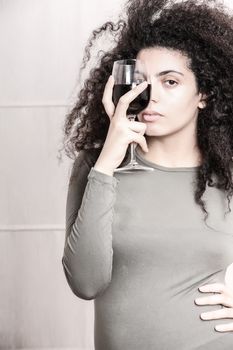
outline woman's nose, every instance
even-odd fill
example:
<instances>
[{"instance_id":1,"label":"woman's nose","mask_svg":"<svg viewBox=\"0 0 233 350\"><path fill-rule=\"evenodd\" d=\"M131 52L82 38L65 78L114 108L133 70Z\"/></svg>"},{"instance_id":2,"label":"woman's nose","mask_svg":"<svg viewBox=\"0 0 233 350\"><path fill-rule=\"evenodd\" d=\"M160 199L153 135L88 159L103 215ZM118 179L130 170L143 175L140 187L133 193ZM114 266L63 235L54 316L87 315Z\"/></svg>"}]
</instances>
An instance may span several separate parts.
<instances>
[{"instance_id":1,"label":"woman's nose","mask_svg":"<svg viewBox=\"0 0 233 350\"><path fill-rule=\"evenodd\" d=\"M153 76L148 78L148 83L149 83L151 87L150 92L150 101L158 102L159 100L159 88L157 83L156 85L156 81L154 77Z\"/></svg>"}]
</instances>

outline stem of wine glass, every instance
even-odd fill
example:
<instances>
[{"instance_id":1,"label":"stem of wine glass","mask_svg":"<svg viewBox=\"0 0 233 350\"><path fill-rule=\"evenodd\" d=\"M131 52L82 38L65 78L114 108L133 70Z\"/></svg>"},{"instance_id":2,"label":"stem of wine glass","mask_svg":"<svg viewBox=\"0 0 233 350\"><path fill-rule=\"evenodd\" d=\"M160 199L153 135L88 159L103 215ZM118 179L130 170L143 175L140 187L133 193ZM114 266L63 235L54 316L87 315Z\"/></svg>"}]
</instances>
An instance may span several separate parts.
<instances>
[{"instance_id":1,"label":"stem of wine glass","mask_svg":"<svg viewBox=\"0 0 233 350\"><path fill-rule=\"evenodd\" d=\"M135 150L137 143L135 142L131 142L130 145L130 163L137 163L136 160L135 154ZM136 117L136 115L129 115L128 118L130 121L134 121Z\"/></svg>"},{"instance_id":2,"label":"stem of wine glass","mask_svg":"<svg viewBox=\"0 0 233 350\"><path fill-rule=\"evenodd\" d=\"M135 142L131 142L130 147L130 163L136 162L135 154L135 150L137 143Z\"/></svg>"}]
</instances>

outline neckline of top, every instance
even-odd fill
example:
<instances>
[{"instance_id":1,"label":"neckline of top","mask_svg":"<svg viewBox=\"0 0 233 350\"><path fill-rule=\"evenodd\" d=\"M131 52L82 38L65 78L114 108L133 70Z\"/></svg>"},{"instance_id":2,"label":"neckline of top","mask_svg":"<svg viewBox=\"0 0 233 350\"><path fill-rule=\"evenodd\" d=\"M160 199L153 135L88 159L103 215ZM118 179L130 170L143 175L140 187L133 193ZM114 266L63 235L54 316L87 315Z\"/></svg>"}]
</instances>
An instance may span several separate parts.
<instances>
[{"instance_id":1,"label":"neckline of top","mask_svg":"<svg viewBox=\"0 0 233 350\"><path fill-rule=\"evenodd\" d=\"M137 148L135 148L135 150L136 158L137 158L145 164L156 169L157 169L168 172L194 172L198 170L201 166L183 167L168 167L160 165L145 159L142 155L139 154Z\"/></svg>"}]
</instances>

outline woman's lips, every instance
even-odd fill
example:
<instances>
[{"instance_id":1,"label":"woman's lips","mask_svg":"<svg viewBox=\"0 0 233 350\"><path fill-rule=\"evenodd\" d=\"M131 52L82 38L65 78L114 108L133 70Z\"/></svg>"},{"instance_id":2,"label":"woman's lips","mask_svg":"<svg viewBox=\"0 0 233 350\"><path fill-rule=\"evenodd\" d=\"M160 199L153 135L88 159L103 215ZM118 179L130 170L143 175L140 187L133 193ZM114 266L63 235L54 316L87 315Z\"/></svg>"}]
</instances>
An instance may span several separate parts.
<instances>
[{"instance_id":1,"label":"woman's lips","mask_svg":"<svg viewBox=\"0 0 233 350\"><path fill-rule=\"evenodd\" d=\"M158 114L143 114L142 116L145 121L152 122L157 120L161 118L162 116Z\"/></svg>"}]
</instances>

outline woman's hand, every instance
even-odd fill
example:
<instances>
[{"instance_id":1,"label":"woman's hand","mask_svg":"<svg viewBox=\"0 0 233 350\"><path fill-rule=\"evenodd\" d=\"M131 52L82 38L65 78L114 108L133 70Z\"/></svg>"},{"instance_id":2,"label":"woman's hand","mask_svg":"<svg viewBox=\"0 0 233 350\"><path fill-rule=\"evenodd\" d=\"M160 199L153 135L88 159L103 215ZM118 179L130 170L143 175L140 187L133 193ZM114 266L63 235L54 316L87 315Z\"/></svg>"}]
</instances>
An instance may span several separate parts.
<instances>
[{"instance_id":1,"label":"woman's hand","mask_svg":"<svg viewBox=\"0 0 233 350\"><path fill-rule=\"evenodd\" d=\"M126 117L126 112L131 101L132 101L146 88L148 84L146 81L138 85L120 98L116 108L115 107L112 100L112 96L114 84L114 80L113 76L110 76L106 84L102 100L106 112L110 120L110 124L107 136L103 147L94 167L98 170L107 170L108 174L112 174L114 169L120 165L125 156L128 145L132 142L139 143L142 149L146 152L148 151L146 140L143 135L146 130L146 124L138 121L131 121Z\"/></svg>"},{"instance_id":2,"label":"woman's hand","mask_svg":"<svg viewBox=\"0 0 233 350\"><path fill-rule=\"evenodd\" d=\"M222 319L227 318L233 319L233 290L230 286L220 283L216 283L212 284L204 285L198 288L200 292L207 293L218 293L211 296L207 296L195 299L195 303L198 305L215 305L220 304L224 307L218 310L212 311L207 312L200 314L201 319L204 320ZM224 332L233 331L233 322L224 324L214 326L216 331Z\"/></svg>"}]
</instances>

